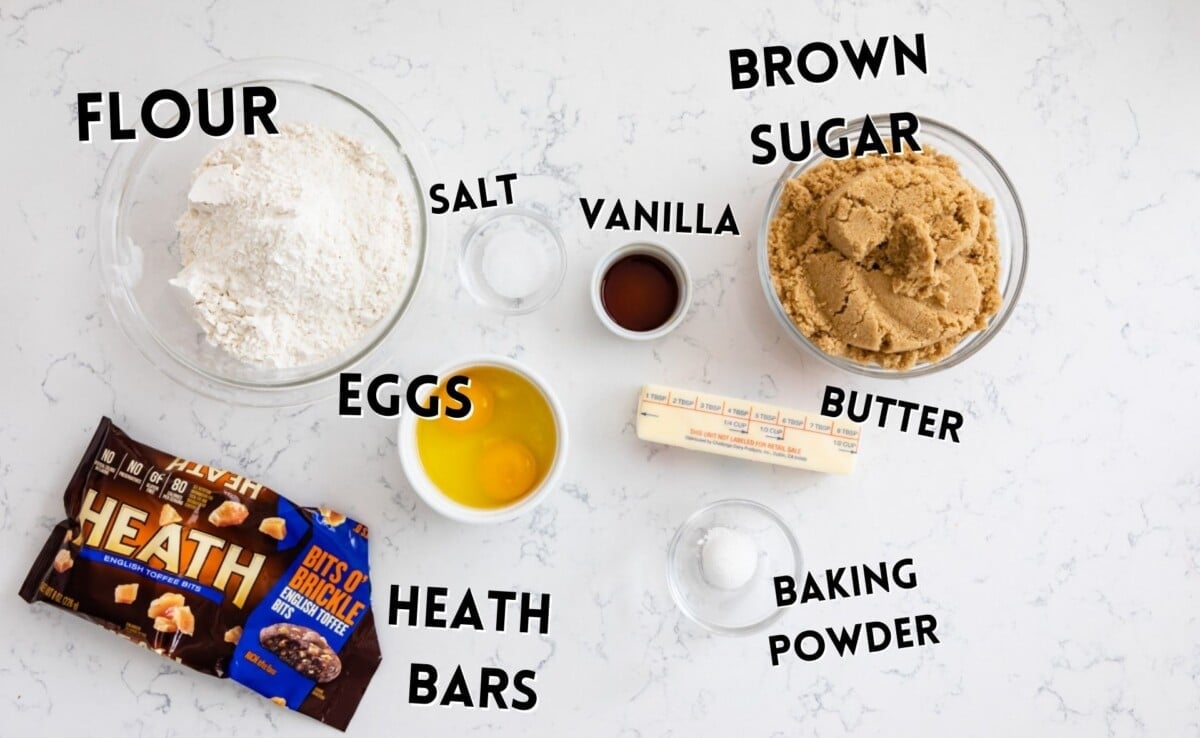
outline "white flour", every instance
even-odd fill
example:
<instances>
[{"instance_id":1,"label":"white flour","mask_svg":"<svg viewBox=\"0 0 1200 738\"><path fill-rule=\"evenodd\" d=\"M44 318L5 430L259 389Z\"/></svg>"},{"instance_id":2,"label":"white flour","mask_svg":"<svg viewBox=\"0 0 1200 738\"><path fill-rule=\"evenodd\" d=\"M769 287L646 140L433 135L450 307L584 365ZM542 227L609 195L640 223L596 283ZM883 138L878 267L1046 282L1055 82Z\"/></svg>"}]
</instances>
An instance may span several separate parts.
<instances>
[{"instance_id":1,"label":"white flour","mask_svg":"<svg viewBox=\"0 0 1200 738\"><path fill-rule=\"evenodd\" d=\"M170 283L186 289L194 300L197 316L210 342L248 363L279 368L310 364L338 354L351 346L398 303L407 277L411 237L407 212L396 177L377 154L342 134L314 125L284 124L279 135L236 138L208 155L194 174L187 211L177 223L184 268Z\"/></svg>"}]
</instances>

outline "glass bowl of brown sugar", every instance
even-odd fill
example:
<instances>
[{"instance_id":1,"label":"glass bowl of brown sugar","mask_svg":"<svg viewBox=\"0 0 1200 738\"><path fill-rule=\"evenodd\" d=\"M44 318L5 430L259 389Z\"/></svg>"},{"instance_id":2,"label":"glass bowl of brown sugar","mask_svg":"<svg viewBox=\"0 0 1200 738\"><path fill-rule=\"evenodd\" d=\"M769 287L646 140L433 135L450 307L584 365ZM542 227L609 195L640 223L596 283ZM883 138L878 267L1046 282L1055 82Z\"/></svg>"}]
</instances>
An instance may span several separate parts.
<instances>
[{"instance_id":1,"label":"glass bowl of brown sugar","mask_svg":"<svg viewBox=\"0 0 1200 738\"><path fill-rule=\"evenodd\" d=\"M1013 184L996 159L970 137L948 125L923 117L916 137L923 150L835 160L820 154L786 168L773 188L759 233L758 264L764 295L790 343L847 372L879 378L905 378L931 374L962 363L990 342L1010 318L1025 279L1028 251L1025 217ZM863 118L848 124L843 134L853 142L863 133ZM892 137L885 117L875 126L883 142Z\"/></svg>"}]
</instances>

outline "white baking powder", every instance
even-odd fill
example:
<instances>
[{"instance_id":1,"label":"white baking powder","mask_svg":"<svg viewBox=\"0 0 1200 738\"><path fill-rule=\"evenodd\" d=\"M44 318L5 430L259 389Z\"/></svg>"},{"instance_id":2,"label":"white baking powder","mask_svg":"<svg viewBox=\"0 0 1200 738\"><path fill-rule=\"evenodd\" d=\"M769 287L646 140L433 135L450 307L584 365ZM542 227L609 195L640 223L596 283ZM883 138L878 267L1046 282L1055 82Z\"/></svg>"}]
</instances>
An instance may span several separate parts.
<instances>
[{"instance_id":1,"label":"white baking powder","mask_svg":"<svg viewBox=\"0 0 1200 738\"><path fill-rule=\"evenodd\" d=\"M331 130L308 124L284 124L279 134L237 138L209 153L194 174L187 211L177 223L183 268L170 283L187 290L194 302L197 318L211 343L250 364L281 368L310 364L344 352L399 303L408 276L411 234L407 211L397 179L381 157L357 141Z\"/></svg>"},{"instance_id":2,"label":"white baking powder","mask_svg":"<svg viewBox=\"0 0 1200 738\"><path fill-rule=\"evenodd\" d=\"M725 590L736 590L748 583L755 573L758 563L758 549L754 542L747 534L732 528L718 526L708 530L703 537L701 555L703 576L708 583L715 588Z\"/></svg>"}]
</instances>

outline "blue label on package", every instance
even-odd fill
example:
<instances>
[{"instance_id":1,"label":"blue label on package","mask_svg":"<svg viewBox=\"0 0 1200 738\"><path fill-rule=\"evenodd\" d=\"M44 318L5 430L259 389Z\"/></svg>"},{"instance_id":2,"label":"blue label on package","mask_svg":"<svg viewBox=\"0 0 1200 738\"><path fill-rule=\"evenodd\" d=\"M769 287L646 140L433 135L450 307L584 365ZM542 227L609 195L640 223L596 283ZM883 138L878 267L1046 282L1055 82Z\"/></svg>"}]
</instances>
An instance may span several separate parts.
<instances>
[{"instance_id":1,"label":"blue label on package","mask_svg":"<svg viewBox=\"0 0 1200 738\"><path fill-rule=\"evenodd\" d=\"M249 615L229 668L230 677L263 695L297 709L321 685L337 679L342 669L339 655L358 622L369 614L370 591L366 540L355 532L359 525L348 519L334 526L323 516L314 516L310 536L302 535L304 549L298 553L292 566ZM286 521L289 532L308 523L292 505L281 499L278 515Z\"/></svg>"},{"instance_id":2,"label":"blue label on package","mask_svg":"<svg viewBox=\"0 0 1200 738\"><path fill-rule=\"evenodd\" d=\"M83 560L93 561L124 570L134 575L141 576L158 583L201 596L215 603L221 603L224 597L221 591L177 575L155 569L135 560L98 550L84 547L80 549L79 556Z\"/></svg>"}]
</instances>

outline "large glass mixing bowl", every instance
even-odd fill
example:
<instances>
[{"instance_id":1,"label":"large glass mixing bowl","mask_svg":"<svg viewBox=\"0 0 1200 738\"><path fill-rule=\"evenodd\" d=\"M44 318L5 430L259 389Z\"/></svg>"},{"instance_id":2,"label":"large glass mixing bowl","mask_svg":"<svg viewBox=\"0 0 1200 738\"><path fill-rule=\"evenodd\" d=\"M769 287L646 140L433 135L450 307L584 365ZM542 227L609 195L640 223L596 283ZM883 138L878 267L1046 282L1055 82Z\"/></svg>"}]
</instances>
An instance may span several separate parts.
<instances>
[{"instance_id":1,"label":"large glass mixing bowl","mask_svg":"<svg viewBox=\"0 0 1200 738\"><path fill-rule=\"evenodd\" d=\"M202 89L217 103L222 88L232 87L239 103L243 86L264 85L274 90L279 104L270 119L275 123L305 122L329 128L361 141L383 158L397 179L408 207L410 260L405 283L395 306L362 337L340 354L314 364L284 369L248 365L210 343L193 315L190 294L168 283L182 268L175 223L188 207L187 196L193 171L220 141L203 134L194 123L180 139L162 141L139 130L138 141L120 144L102 184L99 213L99 259L104 292L118 324L145 357L168 376L191 389L236 404L267 406L302 405L333 394L337 374L353 366L367 375L384 364L391 352L378 349L389 339L412 301L426 263L431 239L423 184L430 168L417 131L386 97L354 77L322 66L291 59L253 59L215 67L175 87L195 102Z\"/></svg>"}]
</instances>

